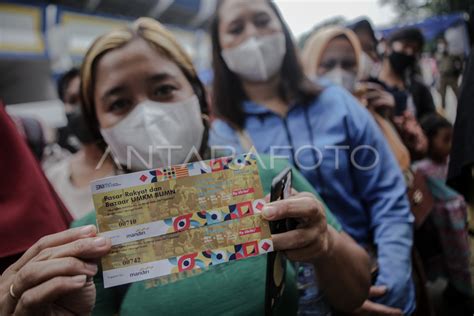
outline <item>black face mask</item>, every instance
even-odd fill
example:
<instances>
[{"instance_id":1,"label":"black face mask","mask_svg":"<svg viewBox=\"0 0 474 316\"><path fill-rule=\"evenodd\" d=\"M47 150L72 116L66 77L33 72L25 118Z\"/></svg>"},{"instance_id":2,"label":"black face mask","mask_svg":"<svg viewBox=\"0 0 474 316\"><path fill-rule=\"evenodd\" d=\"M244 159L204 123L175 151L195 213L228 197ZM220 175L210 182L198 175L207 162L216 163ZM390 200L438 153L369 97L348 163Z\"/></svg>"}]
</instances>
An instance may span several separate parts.
<instances>
[{"instance_id":1,"label":"black face mask","mask_svg":"<svg viewBox=\"0 0 474 316\"><path fill-rule=\"evenodd\" d=\"M68 123L67 126L70 132L76 136L82 144L87 144L95 142L95 138L92 134L89 128L84 119L80 106L77 106L75 111L66 114L67 119Z\"/></svg>"},{"instance_id":2,"label":"black face mask","mask_svg":"<svg viewBox=\"0 0 474 316\"><path fill-rule=\"evenodd\" d=\"M399 75L402 76L406 73L407 70L412 70L415 66L416 59L415 56L411 55L407 55L402 53L396 52L392 52L388 57L393 70Z\"/></svg>"}]
</instances>

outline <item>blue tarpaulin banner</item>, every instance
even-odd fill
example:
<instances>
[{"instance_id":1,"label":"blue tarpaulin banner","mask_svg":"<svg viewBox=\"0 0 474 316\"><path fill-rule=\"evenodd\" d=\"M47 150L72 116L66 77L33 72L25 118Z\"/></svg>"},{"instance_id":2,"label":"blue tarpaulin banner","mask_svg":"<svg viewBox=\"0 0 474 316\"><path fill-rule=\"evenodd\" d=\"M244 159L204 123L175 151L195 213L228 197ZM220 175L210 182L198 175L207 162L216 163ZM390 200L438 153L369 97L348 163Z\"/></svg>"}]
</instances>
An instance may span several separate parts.
<instances>
[{"instance_id":1,"label":"blue tarpaulin banner","mask_svg":"<svg viewBox=\"0 0 474 316\"><path fill-rule=\"evenodd\" d=\"M400 29L410 27L415 27L420 29L425 37L426 40L429 41L434 40L449 28L461 23L465 23L466 20L465 13L457 13L453 14L443 15L438 16L430 17L424 20L418 22L400 25L395 26L390 28L380 29L377 31L385 38L389 37L391 33Z\"/></svg>"}]
</instances>

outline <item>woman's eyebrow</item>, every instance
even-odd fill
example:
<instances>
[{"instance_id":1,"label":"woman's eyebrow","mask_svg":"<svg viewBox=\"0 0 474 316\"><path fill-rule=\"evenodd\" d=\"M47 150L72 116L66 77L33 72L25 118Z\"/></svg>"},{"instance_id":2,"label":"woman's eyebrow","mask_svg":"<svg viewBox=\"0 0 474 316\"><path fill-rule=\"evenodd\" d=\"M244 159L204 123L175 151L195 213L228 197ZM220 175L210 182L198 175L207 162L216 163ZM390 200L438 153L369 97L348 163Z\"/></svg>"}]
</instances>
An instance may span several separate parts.
<instances>
[{"instance_id":1,"label":"woman's eyebrow","mask_svg":"<svg viewBox=\"0 0 474 316\"><path fill-rule=\"evenodd\" d=\"M125 89L126 88L122 86L118 86L108 90L101 98L104 101L108 98L115 95L122 93Z\"/></svg>"},{"instance_id":2,"label":"woman's eyebrow","mask_svg":"<svg viewBox=\"0 0 474 316\"><path fill-rule=\"evenodd\" d=\"M236 17L235 17L231 19L229 19L228 24L228 26L232 26L241 22L242 20L242 18L238 16Z\"/></svg>"},{"instance_id":3,"label":"woman's eyebrow","mask_svg":"<svg viewBox=\"0 0 474 316\"><path fill-rule=\"evenodd\" d=\"M151 76L147 79L147 81L152 82L159 82L171 79L175 79L175 75L174 77L172 74L165 72L161 73L158 73Z\"/></svg>"},{"instance_id":4,"label":"woman's eyebrow","mask_svg":"<svg viewBox=\"0 0 474 316\"><path fill-rule=\"evenodd\" d=\"M258 11L253 14L253 15L254 18L258 18L263 16L265 17L269 16L269 13L263 10L259 11Z\"/></svg>"}]
</instances>

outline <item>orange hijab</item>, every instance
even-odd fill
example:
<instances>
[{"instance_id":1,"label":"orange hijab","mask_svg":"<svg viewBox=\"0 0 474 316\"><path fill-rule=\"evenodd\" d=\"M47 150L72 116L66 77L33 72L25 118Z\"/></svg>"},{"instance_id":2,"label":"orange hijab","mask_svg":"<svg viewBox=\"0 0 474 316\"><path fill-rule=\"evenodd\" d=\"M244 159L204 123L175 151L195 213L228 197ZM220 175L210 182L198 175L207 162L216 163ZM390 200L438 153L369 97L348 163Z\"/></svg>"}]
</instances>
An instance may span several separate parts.
<instances>
[{"instance_id":1,"label":"orange hijab","mask_svg":"<svg viewBox=\"0 0 474 316\"><path fill-rule=\"evenodd\" d=\"M357 63L360 68L360 55L362 51L361 45L355 33L350 29L339 26L329 26L319 30L310 36L306 42L302 51L302 60L306 74L309 78L316 76L323 54L327 47L330 41L343 34L349 41L353 47L355 52Z\"/></svg>"}]
</instances>

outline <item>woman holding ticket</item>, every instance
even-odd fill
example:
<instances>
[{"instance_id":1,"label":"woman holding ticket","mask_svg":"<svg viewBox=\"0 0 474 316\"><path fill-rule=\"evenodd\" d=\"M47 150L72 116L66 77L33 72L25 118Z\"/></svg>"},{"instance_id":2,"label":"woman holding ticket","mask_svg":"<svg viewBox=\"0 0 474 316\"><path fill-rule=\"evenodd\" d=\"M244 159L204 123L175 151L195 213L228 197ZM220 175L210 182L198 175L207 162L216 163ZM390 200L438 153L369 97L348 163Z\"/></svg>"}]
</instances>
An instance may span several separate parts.
<instances>
[{"instance_id":1,"label":"woman holding ticket","mask_svg":"<svg viewBox=\"0 0 474 316\"><path fill-rule=\"evenodd\" d=\"M209 144L233 147L237 153L246 152L249 143L259 152L289 158L321 196L340 221L345 231L373 254L375 264L370 299L365 302L360 312L370 314L412 314L415 309L415 289L412 277L413 216L411 215L404 178L385 139L368 111L362 108L356 99L342 88L323 80L314 83L304 74L304 70L297 58L291 34L273 2L268 0L219 0L211 30L213 44L214 102L219 119L213 120ZM317 56L307 57L316 60Z\"/></svg>"},{"instance_id":2,"label":"woman holding ticket","mask_svg":"<svg viewBox=\"0 0 474 316\"><path fill-rule=\"evenodd\" d=\"M129 27L111 32L96 40L85 57L81 75L81 90L84 112L93 132L108 146L121 167L128 171L137 171L182 163L192 156L208 158L207 133L207 105L204 89L189 58L167 29L153 19L141 18ZM84 314L91 310L96 315L177 315L190 314L223 315L264 315L266 266L266 255L231 262L183 276L167 282L148 281L104 289L101 274L94 279L95 286L87 279L98 270L91 262L110 251L110 241L95 237L96 229L86 226L47 237L31 248L2 278L0 284L0 314L32 314L41 307L48 314L58 310L73 314ZM321 293L317 314L326 316L329 306L336 310L351 311L360 306L367 297L370 282L368 256L347 234L342 232L339 224L323 204L317 200L315 191L297 171L293 172L293 187L302 193L294 193L291 198L268 204L262 210L263 216L270 221L289 218L298 219L299 225L293 230L272 236L274 249L283 252L289 260L313 264L316 271L318 289ZM287 264L283 292L272 312L278 315L297 315L297 297L295 270L291 264ZM272 178L286 167L286 163L278 160L271 170L259 165L261 181L266 195L269 191ZM75 225L94 224L96 220L94 212ZM145 157L152 157L152 166L147 164ZM44 270L33 268L40 266L51 267ZM180 147L170 151L169 146ZM68 266L59 263L67 260Z\"/></svg>"}]
</instances>

